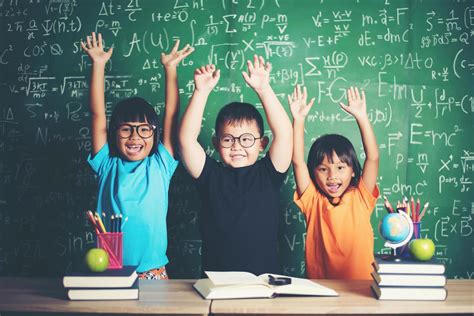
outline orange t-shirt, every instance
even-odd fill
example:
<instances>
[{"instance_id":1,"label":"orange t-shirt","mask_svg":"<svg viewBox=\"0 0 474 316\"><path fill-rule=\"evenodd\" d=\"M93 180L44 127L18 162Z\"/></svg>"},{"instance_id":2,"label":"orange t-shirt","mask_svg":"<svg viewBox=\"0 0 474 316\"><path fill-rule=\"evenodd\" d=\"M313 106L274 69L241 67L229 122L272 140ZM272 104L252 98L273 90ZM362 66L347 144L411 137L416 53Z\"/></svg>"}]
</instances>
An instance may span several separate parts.
<instances>
[{"instance_id":1,"label":"orange t-shirt","mask_svg":"<svg viewBox=\"0 0 474 316\"><path fill-rule=\"evenodd\" d=\"M319 193L312 181L300 198L295 191L294 200L305 216L307 229L305 254L307 277L311 279L371 279L374 245L374 238L370 218L380 191L376 185L372 194L368 191L361 178L357 187L349 188L344 194L339 205L333 206L325 196Z\"/></svg>"}]
</instances>

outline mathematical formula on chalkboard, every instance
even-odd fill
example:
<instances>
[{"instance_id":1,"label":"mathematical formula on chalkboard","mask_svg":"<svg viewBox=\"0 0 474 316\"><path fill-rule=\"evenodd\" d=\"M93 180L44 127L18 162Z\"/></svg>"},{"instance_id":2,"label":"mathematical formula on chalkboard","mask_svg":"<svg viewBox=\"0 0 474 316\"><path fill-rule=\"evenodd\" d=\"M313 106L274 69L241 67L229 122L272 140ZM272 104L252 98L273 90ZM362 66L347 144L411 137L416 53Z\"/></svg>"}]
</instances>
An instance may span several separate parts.
<instances>
[{"instance_id":1,"label":"mathematical formula on chalkboard","mask_svg":"<svg viewBox=\"0 0 474 316\"><path fill-rule=\"evenodd\" d=\"M139 0L117 1L37 0L27 1L0 1L0 239L0 275L60 275L74 267L87 249L95 245L94 235L83 212L96 206L96 181L86 161L91 149L90 115L88 108L90 61L81 49L80 42L93 31L102 33L105 47L114 47L114 53L106 68L105 88L107 118L118 100L136 95L146 98L162 118L164 103L164 82L160 54L170 49L176 39L194 46L196 51L178 66L182 110L186 106L194 89L193 70L200 65L212 63L223 72L206 108L200 140L208 154L218 158L211 141L216 114L223 105L233 100L250 102L263 111L259 101L241 77L248 61L257 53L272 63L271 84L284 105L295 84L305 85L316 102L306 119L306 147L322 134L338 132L346 136L354 143L362 163L365 157L357 126L352 117L340 110L338 103L346 98L345 89L353 85L365 90L368 102L368 114L378 140L381 166L378 182L381 193L394 202L413 195L430 203L420 234L433 239L436 245L436 255L445 261L449 278L472 278L474 270L472 260L466 260L466 253L472 256L474 200L473 196L474 136L474 3L470 1L397 1L353 0L349 1L309 0L171 0L163 1ZM199 277L201 245L199 226L200 203L193 183L183 168L179 167L171 182L168 221L170 276L177 278ZM295 184L290 168L281 193L280 246L283 273L296 276L304 276L305 219L292 201ZM387 252L378 233L378 224L385 211L380 198L372 217L377 252ZM267 125L265 134L272 137Z\"/></svg>"}]
</instances>

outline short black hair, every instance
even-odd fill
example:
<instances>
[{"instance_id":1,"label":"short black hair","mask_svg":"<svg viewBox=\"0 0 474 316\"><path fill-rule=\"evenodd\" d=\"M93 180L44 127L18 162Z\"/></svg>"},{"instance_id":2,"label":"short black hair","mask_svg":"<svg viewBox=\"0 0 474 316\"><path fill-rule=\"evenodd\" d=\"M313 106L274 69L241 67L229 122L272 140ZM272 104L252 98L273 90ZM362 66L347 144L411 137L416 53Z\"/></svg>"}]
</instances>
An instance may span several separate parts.
<instances>
[{"instance_id":1,"label":"short black hair","mask_svg":"<svg viewBox=\"0 0 474 316\"><path fill-rule=\"evenodd\" d=\"M217 136L222 126L227 125L244 122L250 122L254 121L257 125L260 135L258 136L262 137L264 133L264 125L262 116L256 108L252 105L248 103L235 102L231 102L223 107L219 112L216 119L215 126L215 131Z\"/></svg>"},{"instance_id":2,"label":"short black hair","mask_svg":"<svg viewBox=\"0 0 474 316\"><path fill-rule=\"evenodd\" d=\"M148 101L140 97L131 97L121 101L114 107L109 124L109 129L107 135L110 152L112 156L118 156L118 153L116 141L116 131L119 125L126 122L147 122L152 125L156 126L156 128L153 137L154 143L149 155L151 155L157 152L159 136L159 119L154 109Z\"/></svg>"},{"instance_id":3,"label":"short black hair","mask_svg":"<svg viewBox=\"0 0 474 316\"><path fill-rule=\"evenodd\" d=\"M351 142L344 136L336 134L327 134L320 137L314 142L309 151L307 165L311 179L320 192L322 190L317 185L317 183L314 174L314 169L321 164L325 157L332 163L333 152L335 152L341 161L353 168L354 176L351 180L350 186L357 186L361 177L362 169L355 150Z\"/></svg>"}]
</instances>

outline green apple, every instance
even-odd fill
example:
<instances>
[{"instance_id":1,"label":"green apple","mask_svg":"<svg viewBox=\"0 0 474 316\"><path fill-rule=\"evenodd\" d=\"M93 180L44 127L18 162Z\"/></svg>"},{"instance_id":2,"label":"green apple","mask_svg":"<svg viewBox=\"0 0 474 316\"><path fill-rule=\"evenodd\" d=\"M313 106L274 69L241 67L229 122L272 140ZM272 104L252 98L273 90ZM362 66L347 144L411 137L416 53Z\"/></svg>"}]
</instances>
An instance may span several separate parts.
<instances>
[{"instance_id":1,"label":"green apple","mask_svg":"<svg viewBox=\"0 0 474 316\"><path fill-rule=\"evenodd\" d=\"M85 258L85 262L88 268L93 272L102 272L106 270L109 264L109 258L107 253L104 249L100 248L90 248L86 254Z\"/></svg>"},{"instance_id":2,"label":"green apple","mask_svg":"<svg viewBox=\"0 0 474 316\"><path fill-rule=\"evenodd\" d=\"M415 239L410 242L409 246L410 252L413 258L422 261L426 261L430 260L433 256L435 252L435 246L432 240L427 238L425 239Z\"/></svg>"}]
</instances>

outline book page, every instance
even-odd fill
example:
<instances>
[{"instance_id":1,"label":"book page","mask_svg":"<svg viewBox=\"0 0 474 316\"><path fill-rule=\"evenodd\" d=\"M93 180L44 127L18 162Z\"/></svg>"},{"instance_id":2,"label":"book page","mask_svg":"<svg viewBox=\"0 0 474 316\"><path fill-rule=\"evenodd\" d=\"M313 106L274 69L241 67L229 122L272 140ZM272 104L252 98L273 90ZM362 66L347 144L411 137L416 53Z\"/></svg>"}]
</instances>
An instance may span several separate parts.
<instances>
[{"instance_id":1,"label":"book page","mask_svg":"<svg viewBox=\"0 0 474 316\"><path fill-rule=\"evenodd\" d=\"M338 296L337 292L327 287L321 285L308 279L291 277L292 282L288 285L272 286L274 292L278 294L299 295L304 295L327 296ZM268 282L268 274L263 274L258 277ZM271 274L272 276L277 277L289 277L284 275Z\"/></svg>"},{"instance_id":2,"label":"book page","mask_svg":"<svg viewBox=\"0 0 474 316\"><path fill-rule=\"evenodd\" d=\"M261 279L253 274L248 272L234 271L205 271L206 275L207 275L214 285L232 285L255 284L266 284L268 283L261 280Z\"/></svg>"}]
</instances>

